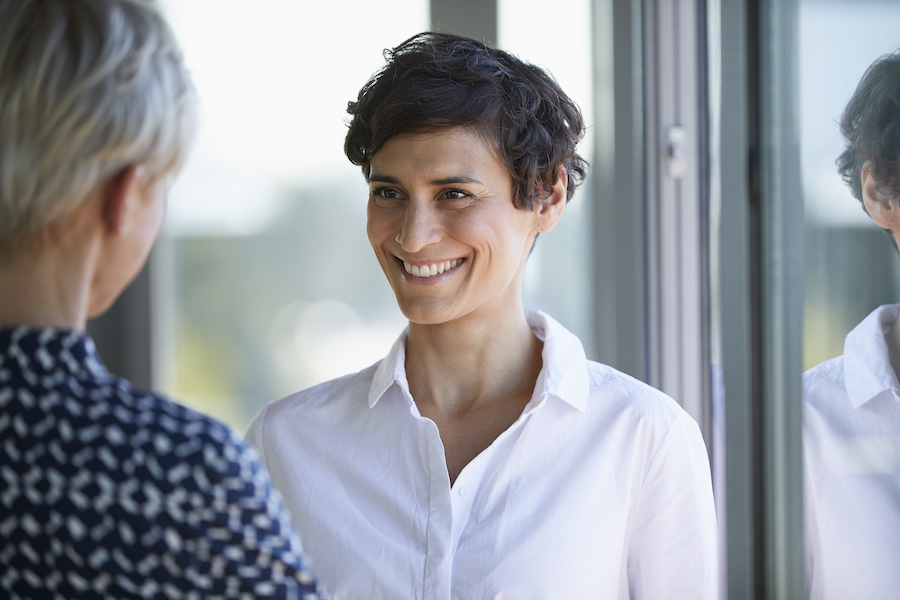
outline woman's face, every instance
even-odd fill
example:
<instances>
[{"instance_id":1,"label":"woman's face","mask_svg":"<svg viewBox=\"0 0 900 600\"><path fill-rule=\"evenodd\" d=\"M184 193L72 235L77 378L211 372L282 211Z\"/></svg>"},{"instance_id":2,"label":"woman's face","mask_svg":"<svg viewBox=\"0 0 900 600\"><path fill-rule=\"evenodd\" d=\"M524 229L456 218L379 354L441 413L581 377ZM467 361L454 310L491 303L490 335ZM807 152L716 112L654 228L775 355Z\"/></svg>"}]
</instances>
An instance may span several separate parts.
<instances>
[{"instance_id":1,"label":"woman's face","mask_svg":"<svg viewBox=\"0 0 900 600\"><path fill-rule=\"evenodd\" d=\"M401 310L411 322L426 324L442 323L473 314L481 314L488 317L513 308L521 301L521 282L522 272L536 233L544 230L540 204L532 210L517 210L512 203L513 184L505 166L490 147L475 133L463 127L418 134L405 134L389 139L372 158L367 228L368 238L395 294Z\"/></svg>"}]
</instances>

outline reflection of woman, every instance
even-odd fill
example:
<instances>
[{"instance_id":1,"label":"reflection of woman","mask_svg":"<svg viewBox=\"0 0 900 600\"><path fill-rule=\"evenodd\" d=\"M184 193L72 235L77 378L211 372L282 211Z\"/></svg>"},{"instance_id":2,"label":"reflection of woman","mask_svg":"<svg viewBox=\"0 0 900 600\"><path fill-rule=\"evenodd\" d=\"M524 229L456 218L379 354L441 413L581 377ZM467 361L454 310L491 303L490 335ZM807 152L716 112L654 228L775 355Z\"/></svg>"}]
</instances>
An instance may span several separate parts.
<instances>
[{"instance_id":1,"label":"reflection of woman","mask_svg":"<svg viewBox=\"0 0 900 600\"><path fill-rule=\"evenodd\" d=\"M815 600L852 598L862 600L900 597L900 394L900 304L889 304L878 307L846 336L843 355L823 362L803 375L803 443L804 447L806 566L808 597ZM836 162L840 173L868 215L888 233L895 252L900 236L900 50L877 59L865 73L846 107L840 124L846 147Z\"/></svg>"},{"instance_id":2,"label":"reflection of woman","mask_svg":"<svg viewBox=\"0 0 900 600\"><path fill-rule=\"evenodd\" d=\"M314 567L337 598L710 598L716 595L716 528L706 452L697 427L670 398L608 367L586 360L579 340L544 313L523 310L521 275L537 235L554 228L585 169L574 148L583 130L581 112L544 71L472 40L437 34L421 34L400 45L348 109L352 116L345 148L350 160L362 167L370 186L367 233L409 326L384 360L358 373L334 380L268 405L249 428L309 547Z\"/></svg>"}]
</instances>

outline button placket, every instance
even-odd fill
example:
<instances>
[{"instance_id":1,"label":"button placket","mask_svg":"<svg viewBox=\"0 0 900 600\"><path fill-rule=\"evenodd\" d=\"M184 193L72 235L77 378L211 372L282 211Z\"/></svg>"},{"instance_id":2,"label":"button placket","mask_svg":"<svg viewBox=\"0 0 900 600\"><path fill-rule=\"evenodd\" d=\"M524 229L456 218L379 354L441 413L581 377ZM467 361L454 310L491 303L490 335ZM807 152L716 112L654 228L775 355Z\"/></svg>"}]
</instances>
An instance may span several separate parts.
<instances>
[{"instance_id":1,"label":"button placket","mask_svg":"<svg viewBox=\"0 0 900 600\"><path fill-rule=\"evenodd\" d=\"M418 410L413 402L412 407L413 413L424 429L424 433L430 478L429 514L427 529L427 554L424 586L424 599L429 600L450 600L453 539L453 494L450 488L443 445L436 424L430 419L418 415Z\"/></svg>"},{"instance_id":2,"label":"button placket","mask_svg":"<svg viewBox=\"0 0 900 600\"><path fill-rule=\"evenodd\" d=\"M468 521L472 506L476 495L475 492L480 484L486 462L483 458L484 453L490 451L490 446L461 472L451 489L452 521L452 550L455 554L461 535Z\"/></svg>"}]
</instances>

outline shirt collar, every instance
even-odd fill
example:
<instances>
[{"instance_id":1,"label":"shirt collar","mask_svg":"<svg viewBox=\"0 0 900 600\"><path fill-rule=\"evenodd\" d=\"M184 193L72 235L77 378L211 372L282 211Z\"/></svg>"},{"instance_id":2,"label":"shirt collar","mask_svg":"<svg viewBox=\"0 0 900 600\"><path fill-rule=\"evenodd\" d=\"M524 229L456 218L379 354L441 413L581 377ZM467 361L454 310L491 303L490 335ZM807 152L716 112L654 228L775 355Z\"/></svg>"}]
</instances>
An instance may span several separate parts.
<instances>
[{"instance_id":1,"label":"shirt collar","mask_svg":"<svg viewBox=\"0 0 900 600\"><path fill-rule=\"evenodd\" d=\"M889 332L900 315L900 304L881 306L871 313L846 336L844 348L844 376L847 392L854 410L885 391L900 389L897 378L890 364L890 359L885 335Z\"/></svg>"},{"instance_id":2,"label":"shirt collar","mask_svg":"<svg viewBox=\"0 0 900 600\"><path fill-rule=\"evenodd\" d=\"M536 336L544 342L542 353L543 366L536 385L535 394L542 396L553 396L567 403L581 412L585 412L590 390L586 358L583 347L579 339L556 321L541 311L529 311L527 315L528 322Z\"/></svg>"},{"instance_id":3,"label":"shirt collar","mask_svg":"<svg viewBox=\"0 0 900 600\"><path fill-rule=\"evenodd\" d=\"M543 343L542 357L543 365L535 387L535 397L540 398L553 396L582 412L586 409L589 392L589 383L585 353L582 345L578 338L553 319L541 311L529 311L526 315L528 323L534 333ZM381 362L376 370L369 392L368 401L370 408L374 406L389 388L395 383L408 393L408 383L405 371L405 346L408 330L407 328L395 342L385 359Z\"/></svg>"},{"instance_id":4,"label":"shirt collar","mask_svg":"<svg viewBox=\"0 0 900 600\"><path fill-rule=\"evenodd\" d=\"M83 333L52 328L33 329L24 326L13 329L0 329L0 367L5 362L17 363L19 369L23 372L40 376L63 372L81 378L102 378L108 374L91 338Z\"/></svg>"},{"instance_id":5,"label":"shirt collar","mask_svg":"<svg viewBox=\"0 0 900 600\"><path fill-rule=\"evenodd\" d=\"M408 384L405 371L405 345L408 332L408 328L405 329L393 345L387 356L381 362L375 372L368 396L368 402L370 409L374 406L389 388L396 382L403 388L408 390Z\"/></svg>"}]
</instances>

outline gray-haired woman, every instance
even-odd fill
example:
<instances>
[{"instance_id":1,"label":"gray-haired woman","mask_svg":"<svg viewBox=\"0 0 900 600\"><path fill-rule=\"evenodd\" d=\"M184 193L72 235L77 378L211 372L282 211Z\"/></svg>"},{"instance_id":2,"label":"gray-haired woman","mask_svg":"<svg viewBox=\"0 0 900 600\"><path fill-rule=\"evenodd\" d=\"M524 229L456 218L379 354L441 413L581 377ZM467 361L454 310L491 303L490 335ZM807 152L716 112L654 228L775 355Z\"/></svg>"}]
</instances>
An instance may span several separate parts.
<instances>
[{"instance_id":1,"label":"gray-haired woman","mask_svg":"<svg viewBox=\"0 0 900 600\"><path fill-rule=\"evenodd\" d=\"M0 485L0 596L15 598L316 598L318 591L289 518L253 453L222 424L151 393L140 391L107 372L84 330L87 318L103 312L141 268L162 225L169 179L178 171L194 131L195 93L174 37L153 3L139 0L0 0Z\"/></svg>"}]
</instances>

